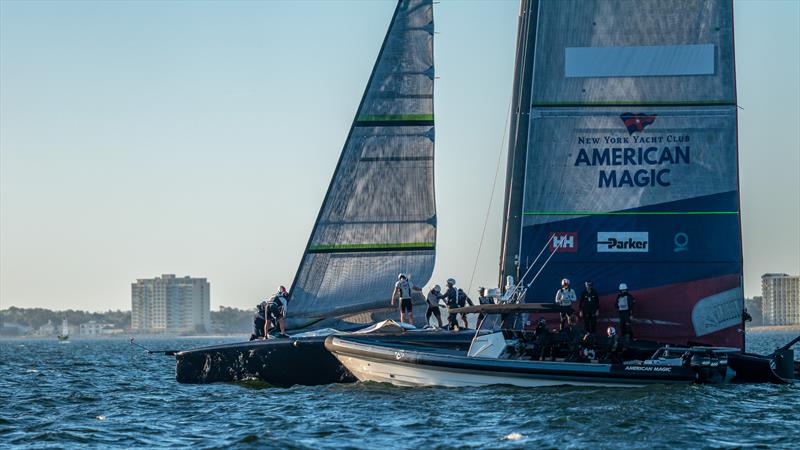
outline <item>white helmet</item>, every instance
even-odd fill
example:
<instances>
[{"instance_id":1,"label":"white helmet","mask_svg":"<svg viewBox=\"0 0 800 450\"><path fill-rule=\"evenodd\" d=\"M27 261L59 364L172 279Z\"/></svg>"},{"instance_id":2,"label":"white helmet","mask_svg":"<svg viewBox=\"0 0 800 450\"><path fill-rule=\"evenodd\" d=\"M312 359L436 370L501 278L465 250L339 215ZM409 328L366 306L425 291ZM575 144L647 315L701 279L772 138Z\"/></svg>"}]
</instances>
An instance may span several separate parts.
<instances>
[{"instance_id":1,"label":"white helmet","mask_svg":"<svg viewBox=\"0 0 800 450\"><path fill-rule=\"evenodd\" d=\"M622 290L627 290L628 288L626 283L620 283L619 286L619 290L624 291Z\"/></svg>"},{"instance_id":2,"label":"white helmet","mask_svg":"<svg viewBox=\"0 0 800 450\"><path fill-rule=\"evenodd\" d=\"M561 280L561 284L564 285L569 285L570 283L569 279L565 278Z\"/></svg>"},{"instance_id":3,"label":"white helmet","mask_svg":"<svg viewBox=\"0 0 800 450\"><path fill-rule=\"evenodd\" d=\"M405 274L401 273L398 276L398 280L402 279L407 278Z\"/></svg>"},{"instance_id":4,"label":"white helmet","mask_svg":"<svg viewBox=\"0 0 800 450\"><path fill-rule=\"evenodd\" d=\"M456 281L454 278L448 278L447 280L447 284L451 286L455 285Z\"/></svg>"},{"instance_id":5,"label":"white helmet","mask_svg":"<svg viewBox=\"0 0 800 450\"><path fill-rule=\"evenodd\" d=\"M436 292L441 292L441 288L438 284L436 285L431 289Z\"/></svg>"},{"instance_id":6,"label":"white helmet","mask_svg":"<svg viewBox=\"0 0 800 450\"><path fill-rule=\"evenodd\" d=\"M616 330L613 326L609 326L607 329L607 333L609 337L614 336L617 334Z\"/></svg>"}]
</instances>

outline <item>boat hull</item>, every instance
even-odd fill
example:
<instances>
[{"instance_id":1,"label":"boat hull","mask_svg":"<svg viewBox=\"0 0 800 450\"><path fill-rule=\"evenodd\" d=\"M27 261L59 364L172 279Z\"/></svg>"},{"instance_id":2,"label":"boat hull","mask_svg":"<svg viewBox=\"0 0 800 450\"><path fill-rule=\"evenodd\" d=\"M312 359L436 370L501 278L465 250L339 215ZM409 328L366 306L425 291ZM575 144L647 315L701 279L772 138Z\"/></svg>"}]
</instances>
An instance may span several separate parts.
<instances>
[{"instance_id":1,"label":"boat hull","mask_svg":"<svg viewBox=\"0 0 800 450\"><path fill-rule=\"evenodd\" d=\"M633 387L655 384L689 384L697 381L697 372L689 367L671 366L556 362L467 357L465 352L428 351L414 347L373 342L347 337L331 336L326 341L326 347L358 380L390 383L397 386L430 386L461 387L495 385L511 385L523 387L535 387L563 385Z\"/></svg>"},{"instance_id":2,"label":"boat hull","mask_svg":"<svg viewBox=\"0 0 800 450\"><path fill-rule=\"evenodd\" d=\"M233 382L247 380L259 380L275 386L287 387L294 385L317 385L354 382L358 380L324 347L326 336L312 336L299 338L262 340L205 347L176 353L176 381L183 383L193 383ZM475 331L454 332L440 331L424 332L380 333L365 335L365 339L397 343L414 343L421 346L467 350Z\"/></svg>"}]
</instances>

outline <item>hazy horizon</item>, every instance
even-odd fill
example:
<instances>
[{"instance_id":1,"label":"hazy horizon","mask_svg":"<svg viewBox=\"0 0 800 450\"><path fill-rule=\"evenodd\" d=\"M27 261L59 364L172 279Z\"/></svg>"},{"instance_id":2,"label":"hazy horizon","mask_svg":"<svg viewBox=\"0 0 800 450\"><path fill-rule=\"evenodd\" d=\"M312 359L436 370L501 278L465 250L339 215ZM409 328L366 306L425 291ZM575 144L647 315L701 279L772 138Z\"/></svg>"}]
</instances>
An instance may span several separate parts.
<instances>
[{"instance_id":1,"label":"hazy horizon","mask_svg":"<svg viewBox=\"0 0 800 450\"><path fill-rule=\"evenodd\" d=\"M130 309L130 286L136 279L171 274L209 279L212 310L222 305L249 308L283 284L290 285L396 3L388 2L0 2L0 310L11 306L96 311ZM507 118L513 73L518 2L445 2L435 5L436 129L437 263L431 283L454 276L465 289L470 281L500 151L502 168L473 285L496 285L507 137ZM760 276L771 271L800 275L800 2L738 1L734 3L741 203L746 297L760 295Z\"/></svg>"}]
</instances>

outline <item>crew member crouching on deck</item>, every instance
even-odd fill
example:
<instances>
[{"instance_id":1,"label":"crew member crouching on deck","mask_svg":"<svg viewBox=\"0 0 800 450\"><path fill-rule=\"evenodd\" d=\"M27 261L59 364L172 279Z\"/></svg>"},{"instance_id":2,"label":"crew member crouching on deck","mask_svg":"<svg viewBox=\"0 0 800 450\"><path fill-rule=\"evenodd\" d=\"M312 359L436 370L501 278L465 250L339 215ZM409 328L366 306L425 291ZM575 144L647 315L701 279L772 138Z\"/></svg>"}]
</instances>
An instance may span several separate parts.
<instances>
[{"instance_id":1,"label":"crew member crouching on deck","mask_svg":"<svg viewBox=\"0 0 800 450\"><path fill-rule=\"evenodd\" d=\"M266 301L263 301L257 305L257 311L254 317L254 329L252 335L251 333L250 341L258 339L262 339L265 337L266 323L266 316L265 310L267 303Z\"/></svg>"},{"instance_id":2,"label":"crew member crouching on deck","mask_svg":"<svg viewBox=\"0 0 800 450\"><path fill-rule=\"evenodd\" d=\"M266 314L265 335L268 339L270 337L269 333L270 329L279 328L281 337L286 337L285 330L285 319L288 301L286 288L284 286L280 286L279 291L267 300L265 310Z\"/></svg>"}]
</instances>

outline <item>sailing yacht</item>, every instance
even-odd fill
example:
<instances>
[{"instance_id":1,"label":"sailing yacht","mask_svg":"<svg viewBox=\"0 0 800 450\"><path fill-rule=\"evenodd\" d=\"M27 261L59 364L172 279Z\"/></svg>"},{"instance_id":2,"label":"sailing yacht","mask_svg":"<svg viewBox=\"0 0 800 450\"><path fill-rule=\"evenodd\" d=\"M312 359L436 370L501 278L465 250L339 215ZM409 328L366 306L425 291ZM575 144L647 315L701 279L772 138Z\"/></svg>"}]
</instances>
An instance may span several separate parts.
<instances>
[{"instance_id":1,"label":"sailing yacht","mask_svg":"<svg viewBox=\"0 0 800 450\"><path fill-rule=\"evenodd\" d=\"M62 322L62 327L61 332L57 337L59 341L67 341L69 338L69 330L68 321L65 317Z\"/></svg>"},{"instance_id":2,"label":"sailing yacht","mask_svg":"<svg viewBox=\"0 0 800 450\"><path fill-rule=\"evenodd\" d=\"M271 339L193 349L176 353L176 380L185 383L202 383L256 378L279 386L323 384L356 380L324 347L325 336L364 327L357 334L379 340L430 345L443 348L466 349L474 333L469 331L411 330L406 326L390 322L377 326L366 326L398 314L396 307L389 307L389 295L400 272L408 275L416 286L428 283L434 267L436 243L436 211L434 190L433 43L433 0L399 0L385 37L291 287L287 328L319 330L294 335L289 339Z\"/></svg>"}]
</instances>

